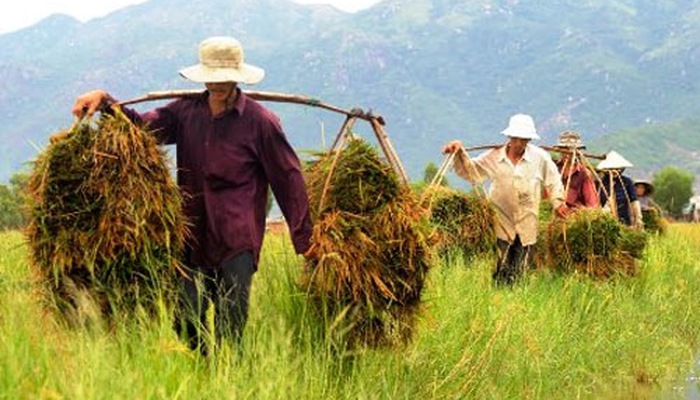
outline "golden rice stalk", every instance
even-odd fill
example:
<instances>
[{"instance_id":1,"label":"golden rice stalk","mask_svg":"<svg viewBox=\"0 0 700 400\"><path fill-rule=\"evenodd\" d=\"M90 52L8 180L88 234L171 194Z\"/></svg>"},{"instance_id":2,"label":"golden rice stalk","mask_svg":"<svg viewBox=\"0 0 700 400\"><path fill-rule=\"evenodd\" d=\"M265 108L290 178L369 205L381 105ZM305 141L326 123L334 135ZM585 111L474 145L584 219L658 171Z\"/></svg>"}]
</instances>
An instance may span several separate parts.
<instances>
[{"instance_id":1,"label":"golden rice stalk","mask_svg":"<svg viewBox=\"0 0 700 400\"><path fill-rule=\"evenodd\" d=\"M623 225L611 214L602 210L593 208L584 208L577 211L564 220L556 218L545 228L536 251L543 253L538 256L539 263L563 272L579 272L593 277L606 278L619 275L633 276L638 272L636 260L642 257L647 237L643 231L635 231Z\"/></svg>"},{"instance_id":2,"label":"golden rice stalk","mask_svg":"<svg viewBox=\"0 0 700 400\"><path fill-rule=\"evenodd\" d=\"M179 259L188 230L182 210L179 191L171 176L164 150L158 146L152 134L133 124L117 110L114 115L103 115L97 120L85 120L75 124L70 130L61 132L35 160L28 185L30 216L26 232L30 249L31 259L61 307L67 310L75 307L75 300L69 293L68 286L88 291L104 313L131 311L138 305L154 307L159 298L167 297L179 266Z\"/></svg>"},{"instance_id":3,"label":"golden rice stalk","mask_svg":"<svg viewBox=\"0 0 700 400\"><path fill-rule=\"evenodd\" d=\"M333 172L326 205L316 214L306 268L299 281L320 314L326 314L328 320L342 319L342 331L346 333L344 339L349 346L361 345L375 346L396 345L410 341L425 279L431 257L431 229L424 210L410 190L400 187L393 172L368 144L356 139L351 141L341 155L337 164L343 167ZM320 199L328 171L331 155L315 162L307 171L310 199Z\"/></svg>"}]
</instances>

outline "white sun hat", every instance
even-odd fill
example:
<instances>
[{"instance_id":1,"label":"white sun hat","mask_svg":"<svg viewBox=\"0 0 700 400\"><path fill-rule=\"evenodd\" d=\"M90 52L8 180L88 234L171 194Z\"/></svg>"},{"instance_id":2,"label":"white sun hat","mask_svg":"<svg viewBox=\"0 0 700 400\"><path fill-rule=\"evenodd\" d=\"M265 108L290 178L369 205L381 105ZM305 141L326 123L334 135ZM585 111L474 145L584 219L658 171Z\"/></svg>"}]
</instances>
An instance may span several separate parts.
<instances>
[{"instance_id":1,"label":"white sun hat","mask_svg":"<svg viewBox=\"0 0 700 400\"><path fill-rule=\"evenodd\" d=\"M508 127L501 132L504 136L527 139L540 139L540 137L537 133L534 121L531 116L524 114L516 114L510 117Z\"/></svg>"},{"instance_id":2,"label":"white sun hat","mask_svg":"<svg viewBox=\"0 0 700 400\"><path fill-rule=\"evenodd\" d=\"M238 40L230 37L217 36L208 38L202 41L199 46L199 64L184 68L179 71L180 75L189 80L200 83L231 82L236 82L248 84L254 84L260 82L264 77L265 71L261 68L245 63L243 49Z\"/></svg>"},{"instance_id":3,"label":"white sun hat","mask_svg":"<svg viewBox=\"0 0 700 400\"><path fill-rule=\"evenodd\" d=\"M596 168L600 170L621 169L634 166L633 164L626 159L621 155L615 151L611 151L607 153L605 159L598 164Z\"/></svg>"}]
</instances>

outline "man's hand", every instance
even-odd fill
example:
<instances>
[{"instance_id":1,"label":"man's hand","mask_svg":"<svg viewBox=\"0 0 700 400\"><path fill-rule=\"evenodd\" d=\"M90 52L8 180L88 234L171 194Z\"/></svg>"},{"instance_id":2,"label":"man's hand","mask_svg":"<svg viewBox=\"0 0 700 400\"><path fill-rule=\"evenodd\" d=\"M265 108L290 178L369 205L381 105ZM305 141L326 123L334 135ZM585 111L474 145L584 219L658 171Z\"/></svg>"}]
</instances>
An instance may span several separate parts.
<instances>
[{"instance_id":1,"label":"man's hand","mask_svg":"<svg viewBox=\"0 0 700 400\"><path fill-rule=\"evenodd\" d=\"M104 90L94 90L85 93L76 98L76 100L72 109L72 114L79 118L85 116L90 117L97 111L98 111L103 104L111 104L116 101Z\"/></svg>"},{"instance_id":2,"label":"man's hand","mask_svg":"<svg viewBox=\"0 0 700 400\"><path fill-rule=\"evenodd\" d=\"M565 218L568 216L569 210L569 208L565 203L561 205L555 210L557 216L561 218Z\"/></svg>"},{"instance_id":3,"label":"man's hand","mask_svg":"<svg viewBox=\"0 0 700 400\"><path fill-rule=\"evenodd\" d=\"M449 154L457 152L462 150L463 148L462 142L458 140L453 140L445 145L443 148L442 152L445 154Z\"/></svg>"}]
</instances>

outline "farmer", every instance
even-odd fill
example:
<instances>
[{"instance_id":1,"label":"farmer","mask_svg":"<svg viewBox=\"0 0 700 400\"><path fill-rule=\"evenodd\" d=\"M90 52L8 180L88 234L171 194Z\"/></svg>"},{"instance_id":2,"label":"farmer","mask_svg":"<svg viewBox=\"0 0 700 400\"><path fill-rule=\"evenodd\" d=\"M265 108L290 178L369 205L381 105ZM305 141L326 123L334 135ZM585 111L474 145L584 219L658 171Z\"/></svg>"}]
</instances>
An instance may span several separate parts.
<instances>
[{"instance_id":1,"label":"farmer","mask_svg":"<svg viewBox=\"0 0 700 400\"><path fill-rule=\"evenodd\" d=\"M190 347L208 353L204 341L205 313L211 303L215 306L215 335L218 344L222 338L231 338L238 344L247 319L251 281L257 266L264 235L268 184L272 190L287 221L295 251L302 254L308 250L311 230L308 199L299 159L287 140L277 116L241 91L237 84L256 84L264 78L264 70L244 62L243 48L236 39L229 37L211 37L201 42L199 49L199 63L179 71L180 75L189 80L204 84L206 91L195 97L184 97L142 114L125 107L121 108L134 123L144 124L152 130L162 144L176 144L177 172L178 183L184 195L184 211L191 224L192 237L186 245L185 263L190 273L182 279L182 291L175 328L188 338ZM81 95L76 100L72 111L77 117L114 106L117 101L104 90L94 90Z\"/></svg>"},{"instance_id":2,"label":"farmer","mask_svg":"<svg viewBox=\"0 0 700 400\"><path fill-rule=\"evenodd\" d=\"M491 181L489 195L497 211L496 224L498 259L493 278L497 284L511 285L521 277L530 263L534 246L537 239L538 217L541 194L545 189L551 194L550 199L558 216L565 217L567 213L561 177L556 166L547 152L529 143L532 139L539 139L533 120L529 115L517 114L510 118L508 127L500 132L509 138L506 144L487 151L471 160L458 139L450 142L443 147L443 153L456 153L454 169L458 175L473 183L479 183L486 179Z\"/></svg>"},{"instance_id":3,"label":"farmer","mask_svg":"<svg viewBox=\"0 0 700 400\"><path fill-rule=\"evenodd\" d=\"M566 204L570 209L574 209L584 207L599 207L599 201L594 180L583 161L581 152L585 147L582 142L579 133L572 131L565 131L560 134L558 143L554 147L561 150L561 157L555 161L562 176L562 181L566 194Z\"/></svg>"},{"instance_id":4,"label":"farmer","mask_svg":"<svg viewBox=\"0 0 700 400\"><path fill-rule=\"evenodd\" d=\"M657 204L653 201L652 196L654 191L654 187L652 183L647 180L636 180L634 183L635 191L638 201L639 201L642 213L646 211L651 211L658 212L659 208Z\"/></svg>"},{"instance_id":5,"label":"farmer","mask_svg":"<svg viewBox=\"0 0 700 400\"><path fill-rule=\"evenodd\" d=\"M614 151L610 151L602 161L595 167L602 172L601 179L601 184L598 189L601 206L610 211L616 216L621 223L639 229L643 229L643 223L640 203L637 197L632 179L624 174L625 169L634 165L618 153Z\"/></svg>"}]
</instances>

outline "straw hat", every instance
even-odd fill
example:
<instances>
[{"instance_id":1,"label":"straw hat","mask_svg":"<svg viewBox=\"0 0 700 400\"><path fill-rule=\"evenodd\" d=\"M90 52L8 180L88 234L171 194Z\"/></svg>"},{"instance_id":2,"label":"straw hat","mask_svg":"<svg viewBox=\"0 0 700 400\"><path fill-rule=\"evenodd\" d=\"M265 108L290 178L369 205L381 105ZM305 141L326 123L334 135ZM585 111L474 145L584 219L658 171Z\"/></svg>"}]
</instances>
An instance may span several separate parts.
<instances>
[{"instance_id":1,"label":"straw hat","mask_svg":"<svg viewBox=\"0 0 700 400\"><path fill-rule=\"evenodd\" d=\"M563 131L559 136L559 141L556 146L558 147L569 148L585 149L585 145L581 142L580 134L574 131Z\"/></svg>"},{"instance_id":2,"label":"straw hat","mask_svg":"<svg viewBox=\"0 0 700 400\"><path fill-rule=\"evenodd\" d=\"M516 114L510 117L508 127L501 132L504 136L527 139L540 139L540 137L537 133L534 122L531 116L524 114Z\"/></svg>"},{"instance_id":3,"label":"straw hat","mask_svg":"<svg viewBox=\"0 0 700 400\"><path fill-rule=\"evenodd\" d=\"M634 165L618 153L614 151L609 151L611 152L607 153L605 159L597 165L597 169L601 170L620 169L634 166Z\"/></svg>"},{"instance_id":4,"label":"straw hat","mask_svg":"<svg viewBox=\"0 0 700 400\"><path fill-rule=\"evenodd\" d=\"M242 46L236 39L229 37L210 37L201 42L199 46L199 64L194 65L180 70L179 73L185 78L195 82L203 83L226 82L236 82L248 84L254 84L260 82L263 78L265 74L264 70L258 67L244 63L244 54Z\"/></svg>"}]
</instances>

